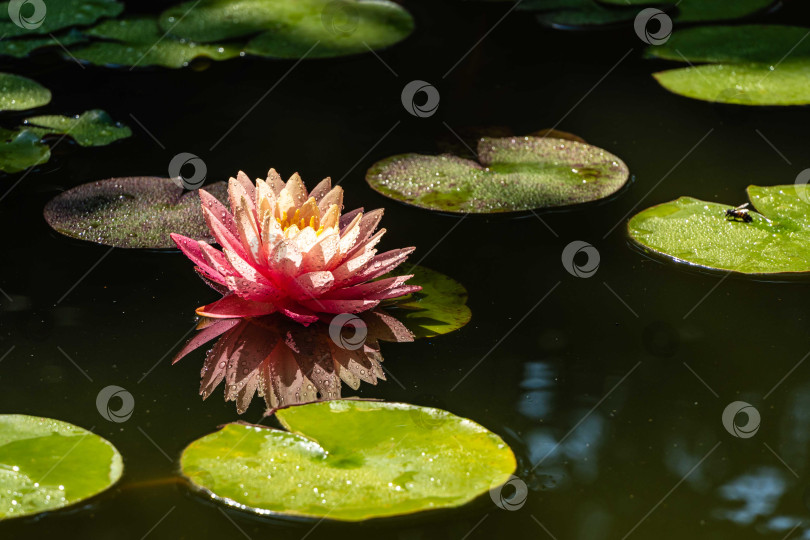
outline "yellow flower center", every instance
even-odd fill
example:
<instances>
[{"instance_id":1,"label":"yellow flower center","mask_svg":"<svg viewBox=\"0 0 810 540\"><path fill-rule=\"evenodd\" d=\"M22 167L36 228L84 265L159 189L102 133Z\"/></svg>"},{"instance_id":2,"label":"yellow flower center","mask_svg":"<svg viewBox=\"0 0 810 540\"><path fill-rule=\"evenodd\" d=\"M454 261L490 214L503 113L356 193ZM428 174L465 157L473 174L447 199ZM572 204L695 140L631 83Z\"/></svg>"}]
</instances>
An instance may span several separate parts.
<instances>
[{"instance_id":1,"label":"yellow flower center","mask_svg":"<svg viewBox=\"0 0 810 540\"><path fill-rule=\"evenodd\" d=\"M301 217L299 208L295 212L292 216L288 216L287 212L283 212L281 218L275 218L285 233L289 227L295 226L298 230L302 230L307 227L310 227L315 230L316 236L321 234L325 230L320 224L320 217L314 215L309 218L308 224L305 219Z\"/></svg>"}]
</instances>

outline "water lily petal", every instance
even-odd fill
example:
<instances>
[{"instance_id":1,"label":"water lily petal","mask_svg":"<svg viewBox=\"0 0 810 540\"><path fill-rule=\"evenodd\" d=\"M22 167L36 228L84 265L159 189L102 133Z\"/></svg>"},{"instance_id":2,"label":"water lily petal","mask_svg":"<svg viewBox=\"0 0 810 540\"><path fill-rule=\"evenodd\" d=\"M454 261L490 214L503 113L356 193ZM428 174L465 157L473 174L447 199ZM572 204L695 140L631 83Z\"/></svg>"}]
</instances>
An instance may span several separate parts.
<instances>
[{"instance_id":1,"label":"water lily petal","mask_svg":"<svg viewBox=\"0 0 810 540\"><path fill-rule=\"evenodd\" d=\"M269 314L277 311L276 307L272 304L245 300L232 293L217 301L204 306L197 308L196 313L201 316L217 318L254 317Z\"/></svg>"},{"instance_id":2,"label":"water lily petal","mask_svg":"<svg viewBox=\"0 0 810 540\"><path fill-rule=\"evenodd\" d=\"M315 187L310 193L310 197L314 198L316 202L320 202L323 198L331 189L331 177L326 177L318 184Z\"/></svg>"},{"instance_id":3,"label":"water lily petal","mask_svg":"<svg viewBox=\"0 0 810 540\"><path fill-rule=\"evenodd\" d=\"M178 234L172 233L170 236L184 255L197 265L201 273L214 282L224 285L225 283L223 275L210 265L204 256L198 241Z\"/></svg>"},{"instance_id":4,"label":"water lily petal","mask_svg":"<svg viewBox=\"0 0 810 540\"><path fill-rule=\"evenodd\" d=\"M339 186L335 186L318 202L319 208L323 214L331 205L337 205L339 209L343 209L343 189Z\"/></svg>"},{"instance_id":5,"label":"water lily petal","mask_svg":"<svg viewBox=\"0 0 810 540\"><path fill-rule=\"evenodd\" d=\"M201 330L191 338L175 356L172 361L172 364L176 363L190 352L196 349L205 343L221 335L231 329L243 319L234 318L232 319L218 319L213 323Z\"/></svg>"},{"instance_id":6,"label":"water lily petal","mask_svg":"<svg viewBox=\"0 0 810 540\"><path fill-rule=\"evenodd\" d=\"M379 304L379 300L332 300L320 298L316 300L300 301L301 305L316 311L320 312L337 314L342 313L359 313L374 308Z\"/></svg>"}]
</instances>

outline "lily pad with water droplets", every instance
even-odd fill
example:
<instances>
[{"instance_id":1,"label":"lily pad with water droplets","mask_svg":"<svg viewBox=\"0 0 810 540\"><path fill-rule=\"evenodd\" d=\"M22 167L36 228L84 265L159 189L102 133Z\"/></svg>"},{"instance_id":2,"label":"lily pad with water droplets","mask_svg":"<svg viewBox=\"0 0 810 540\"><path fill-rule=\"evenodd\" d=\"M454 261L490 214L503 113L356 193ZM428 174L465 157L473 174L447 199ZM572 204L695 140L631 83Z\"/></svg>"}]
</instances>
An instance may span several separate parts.
<instances>
[{"instance_id":1,"label":"lily pad with water droplets","mask_svg":"<svg viewBox=\"0 0 810 540\"><path fill-rule=\"evenodd\" d=\"M399 267L392 275L414 274L409 283L421 286L422 290L404 297L388 300L383 305L385 310L402 322L417 338L432 337L454 331L470 322L471 312L467 304L467 291L460 283L445 275L421 266L410 266L406 264Z\"/></svg>"},{"instance_id":2,"label":"lily pad with water droplets","mask_svg":"<svg viewBox=\"0 0 810 540\"><path fill-rule=\"evenodd\" d=\"M213 60L225 60L239 56L242 52L242 47L237 44L203 44L185 40L174 39L161 30L155 19L145 17L106 21L86 31L85 35L105 40L72 49L70 54L81 61L104 66L130 66L135 67L158 66L170 68L178 68L186 66L194 59L204 57Z\"/></svg>"},{"instance_id":3,"label":"lily pad with water droplets","mask_svg":"<svg viewBox=\"0 0 810 540\"><path fill-rule=\"evenodd\" d=\"M104 110L89 110L79 116L71 117L55 115L39 116L26 119L26 126L35 133L41 136L49 134L66 134L73 138L80 146L105 146L117 140L131 136L132 132L129 127L115 123Z\"/></svg>"},{"instance_id":4,"label":"lily pad with water droplets","mask_svg":"<svg viewBox=\"0 0 810 540\"><path fill-rule=\"evenodd\" d=\"M10 131L0 128L0 170L10 174L22 171L30 167L48 162L50 156L50 147L41 141L40 136L27 129L16 131Z\"/></svg>"},{"instance_id":5,"label":"lily pad with water droplets","mask_svg":"<svg viewBox=\"0 0 810 540\"><path fill-rule=\"evenodd\" d=\"M200 198L196 191L186 192L171 179L155 177L128 177L109 179L81 185L66 191L55 197L45 206L44 215L47 222L56 231L67 236L101 244L124 248L166 249L176 247L169 235L173 232L200 240L213 241L200 209ZM204 187L208 192L221 200L226 200L227 187L224 181Z\"/></svg>"},{"instance_id":6,"label":"lily pad with water droplets","mask_svg":"<svg viewBox=\"0 0 810 540\"><path fill-rule=\"evenodd\" d=\"M54 419L4 413L0 418L0 520L30 515L61 508L83 501L107 489L117 482L123 471L122 457L110 442L80 427Z\"/></svg>"},{"instance_id":7,"label":"lily pad with water droplets","mask_svg":"<svg viewBox=\"0 0 810 540\"><path fill-rule=\"evenodd\" d=\"M274 413L287 431L245 424L227 424L218 431L193 442L184 450L181 459L181 471L194 485L220 502L259 514L353 521L409 514L427 510L458 507L505 483L516 468L515 455L502 439L478 424L445 411L405 404L354 400L336 400L291 407Z\"/></svg>"},{"instance_id":8,"label":"lily pad with water droplets","mask_svg":"<svg viewBox=\"0 0 810 540\"><path fill-rule=\"evenodd\" d=\"M9 9L9 2L0 2L0 35L7 39L12 37L38 35L47 35L64 28L72 26L84 26L89 25L104 17L115 17L123 11L124 5L117 0L60 0L43 2L17 2L19 9ZM21 16L17 25L11 18L12 14L16 15L18 12Z\"/></svg>"},{"instance_id":9,"label":"lily pad with water droplets","mask_svg":"<svg viewBox=\"0 0 810 540\"><path fill-rule=\"evenodd\" d=\"M600 148L575 141L540 137L506 137L502 138L482 138L477 146L480 163L448 154L436 156L413 154L396 155L377 162L367 172L366 179L373 189L390 198L426 209L457 213L502 213L568 206L602 199L618 191L629 179L628 167L616 156Z\"/></svg>"},{"instance_id":10,"label":"lily pad with water droplets","mask_svg":"<svg viewBox=\"0 0 810 540\"><path fill-rule=\"evenodd\" d=\"M405 38L413 31L414 23L410 13L398 4L387 0L298 0L294 2L282 0L193 0L168 9L160 17L160 27L176 36L200 42L216 41L251 36L245 51L251 54L279 58L303 58L330 57L356 54L393 45Z\"/></svg>"},{"instance_id":11,"label":"lily pad with water droplets","mask_svg":"<svg viewBox=\"0 0 810 540\"><path fill-rule=\"evenodd\" d=\"M700 65L668 70L653 74L657 81L667 89L679 95L707 101L748 105L798 105L810 103L810 92L807 82L810 77L810 40L806 40L810 28L770 25L745 25L741 26L711 26L692 28L676 32L664 45L647 48L646 56Z\"/></svg>"},{"instance_id":12,"label":"lily pad with water droplets","mask_svg":"<svg viewBox=\"0 0 810 540\"><path fill-rule=\"evenodd\" d=\"M751 274L769 274L810 272L810 192L805 185L749 186L747 192L753 207L749 214L752 221L732 220L725 212L738 204L726 205L685 197L646 209L632 217L628 224L629 236L645 249L680 262L701 267Z\"/></svg>"},{"instance_id":13,"label":"lily pad with water droplets","mask_svg":"<svg viewBox=\"0 0 810 540\"><path fill-rule=\"evenodd\" d=\"M51 93L52 92L35 81L18 75L7 73L0 73L0 111L15 111L31 109L48 104L51 100Z\"/></svg>"}]
</instances>

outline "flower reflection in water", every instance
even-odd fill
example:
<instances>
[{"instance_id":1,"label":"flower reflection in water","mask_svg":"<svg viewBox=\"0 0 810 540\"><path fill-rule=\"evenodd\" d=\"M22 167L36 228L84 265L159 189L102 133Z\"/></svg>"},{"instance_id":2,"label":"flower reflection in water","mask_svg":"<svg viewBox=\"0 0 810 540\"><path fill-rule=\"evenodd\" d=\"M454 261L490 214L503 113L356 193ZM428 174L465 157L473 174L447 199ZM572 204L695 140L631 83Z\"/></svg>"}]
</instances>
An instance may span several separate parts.
<instances>
[{"instance_id":1,"label":"flower reflection in water","mask_svg":"<svg viewBox=\"0 0 810 540\"><path fill-rule=\"evenodd\" d=\"M304 326L280 314L273 314L255 318L201 319L198 332L175 357L176 362L193 350L215 338L220 338L208 352L201 374L202 378L200 392L205 400L224 379L226 401L235 401L240 414L245 411L256 393L263 398L270 409L296 404L341 397L341 381L356 390L362 381L372 384L385 377L381 364L380 341L404 342L413 340L413 334L398 320L380 309L355 315L341 314Z\"/></svg>"}]
</instances>

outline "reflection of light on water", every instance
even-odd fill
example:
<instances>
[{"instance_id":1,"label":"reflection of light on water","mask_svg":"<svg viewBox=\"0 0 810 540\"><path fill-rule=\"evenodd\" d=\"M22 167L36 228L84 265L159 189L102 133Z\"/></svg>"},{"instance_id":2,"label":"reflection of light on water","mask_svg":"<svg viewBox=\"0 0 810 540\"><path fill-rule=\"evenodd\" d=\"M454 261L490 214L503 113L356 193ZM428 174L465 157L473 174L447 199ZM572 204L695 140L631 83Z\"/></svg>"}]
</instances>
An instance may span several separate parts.
<instances>
[{"instance_id":1,"label":"reflection of light on water","mask_svg":"<svg viewBox=\"0 0 810 540\"><path fill-rule=\"evenodd\" d=\"M567 434L559 433L559 430L549 428L535 429L528 433L526 438L532 463L540 463L536 470L544 474L561 475L568 468L570 474L579 482L589 483L596 480L598 473L598 453L604 428L604 421L601 415L595 412L586 418L572 431ZM578 410L572 415L581 418L587 414L588 410Z\"/></svg>"},{"instance_id":2,"label":"reflection of light on water","mask_svg":"<svg viewBox=\"0 0 810 540\"><path fill-rule=\"evenodd\" d=\"M551 364L544 362L529 362L524 365L524 376L520 387L528 391L522 393L518 406L519 412L530 419L537 420L545 417L550 413L552 402L552 389L555 383L556 373Z\"/></svg>"},{"instance_id":3,"label":"reflection of light on water","mask_svg":"<svg viewBox=\"0 0 810 540\"><path fill-rule=\"evenodd\" d=\"M764 517L769 516L774 512L780 499L786 488L786 483L782 472L772 467L761 467L753 472L739 476L719 488L719 493L721 497L729 501L742 503L741 507L726 509L716 509L713 513L718 519L725 519L741 525L750 525L760 516Z\"/></svg>"}]
</instances>

